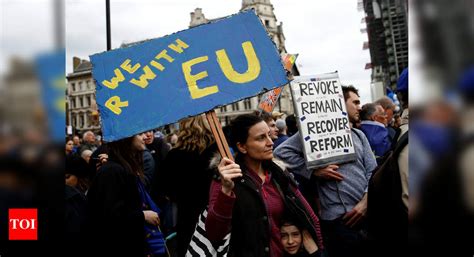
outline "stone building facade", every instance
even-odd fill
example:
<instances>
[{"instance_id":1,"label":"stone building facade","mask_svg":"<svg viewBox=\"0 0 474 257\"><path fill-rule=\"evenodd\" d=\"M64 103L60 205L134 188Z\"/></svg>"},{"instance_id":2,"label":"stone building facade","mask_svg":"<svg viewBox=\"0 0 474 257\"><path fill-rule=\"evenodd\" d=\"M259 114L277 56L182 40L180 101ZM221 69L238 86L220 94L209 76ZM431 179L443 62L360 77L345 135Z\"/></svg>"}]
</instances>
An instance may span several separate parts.
<instances>
[{"instance_id":1,"label":"stone building facade","mask_svg":"<svg viewBox=\"0 0 474 257\"><path fill-rule=\"evenodd\" d=\"M95 98L95 82L92 76L92 65L89 61L80 59L74 56L73 61L73 72L68 74L67 77L67 120L68 126L72 126L74 134L81 134L86 131L91 130L97 133L100 129L98 110Z\"/></svg>"}]
</instances>

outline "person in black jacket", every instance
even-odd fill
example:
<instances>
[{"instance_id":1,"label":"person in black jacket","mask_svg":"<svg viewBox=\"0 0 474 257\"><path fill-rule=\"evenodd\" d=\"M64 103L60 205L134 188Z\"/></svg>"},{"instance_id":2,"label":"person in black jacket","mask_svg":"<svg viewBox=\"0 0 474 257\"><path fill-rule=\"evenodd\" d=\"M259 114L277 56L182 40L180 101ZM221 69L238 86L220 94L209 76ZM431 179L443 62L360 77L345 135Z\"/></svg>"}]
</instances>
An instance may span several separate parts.
<instances>
[{"instance_id":1,"label":"person in black jacket","mask_svg":"<svg viewBox=\"0 0 474 257\"><path fill-rule=\"evenodd\" d=\"M209 126L206 121L202 116L195 116L181 121L178 136L178 140L175 146L168 154L165 160L164 169L164 188L171 201L177 204L177 222L176 226L178 255L180 257L184 257L196 225L200 213L206 208L209 197L209 190L213 175L215 174L209 167L210 161L217 150L216 144Z\"/></svg>"},{"instance_id":2,"label":"person in black jacket","mask_svg":"<svg viewBox=\"0 0 474 257\"><path fill-rule=\"evenodd\" d=\"M137 184L139 180L143 180L143 157L142 152L145 148L144 137L143 133L135 136L108 143L108 159L98 171L88 193L88 230L89 244L91 251L96 251L94 255L111 256L146 256L148 248L145 239L145 222L156 226L160 224L158 213L150 210L143 210L142 202Z\"/></svg>"}]
</instances>

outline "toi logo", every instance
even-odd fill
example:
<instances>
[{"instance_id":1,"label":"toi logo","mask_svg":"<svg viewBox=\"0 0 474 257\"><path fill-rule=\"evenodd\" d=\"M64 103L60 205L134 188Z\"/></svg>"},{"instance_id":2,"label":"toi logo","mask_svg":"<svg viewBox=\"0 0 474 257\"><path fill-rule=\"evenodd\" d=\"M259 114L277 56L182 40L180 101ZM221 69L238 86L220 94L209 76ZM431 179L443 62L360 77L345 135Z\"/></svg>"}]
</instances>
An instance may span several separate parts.
<instances>
[{"instance_id":1,"label":"toi logo","mask_svg":"<svg viewBox=\"0 0 474 257\"><path fill-rule=\"evenodd\" d=\"M9 240L37 240L37 230L38 226L37 221L37 209L9 209Z\"/></svg>"}]
</instances>

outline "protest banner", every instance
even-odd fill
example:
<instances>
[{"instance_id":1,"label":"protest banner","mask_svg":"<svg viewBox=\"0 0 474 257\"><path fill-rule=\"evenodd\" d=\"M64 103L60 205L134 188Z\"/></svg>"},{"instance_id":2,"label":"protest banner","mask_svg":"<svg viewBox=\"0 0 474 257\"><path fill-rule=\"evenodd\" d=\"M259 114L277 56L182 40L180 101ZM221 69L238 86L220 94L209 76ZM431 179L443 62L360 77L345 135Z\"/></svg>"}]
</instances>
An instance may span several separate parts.
<instances>
[{"instance_id":1,"label":"protest banner","mask_svg":"<svg viewBox=\"0 0 474 257\"><path fill-rule=\"evenodd\" d=\"M66 107L65 92L66 88L65 67L64 63L65 61L65 50L59 50L55 52L45 53L37 56L35 60L35 66L40 82L42 105L47 115L48 129L49 135L53 142L64 143L64 138L66 126Z\"/></svg>"},{"instance_id":2,"label":"protest banner","mask_svg":"<svg viewBox=\"0 0 474 257\"><path fill-rule=\"evenodd\" d=\"M339 80L337 72L319 75L300 77L296 77L290 84L295 109L295 113L299 122L300 136L303 143L306 162L309 169L323 167L329 164L337 164L349 162L356 159L346 107L342 90Z\"/></svg>"},{"instance_id":3,"label":"protest banner","mask_svg":"<svg viewBox=\"0 0 474 257\"><path fill-rule=\"evenodd\" d=\"M128 47L92 55L93 75L97 85L96 96L101 118L104 141L113 141L175 122L183 118L196 115L213 109L219 106L232 103L258 94L269 89L281 86L289 82L276 47L269 37L263 25L254 10L249 10L213 22L169 35L162 38L150 40Z\"/></svg>"},{"instance_id":4,"label":"protest banner","mask_svg":"<svg viewBox=\"0 0 474 257\"><path fill-rule=\"evenodd\" d=\"M269 91L262 95L262 96L259 103L257 108L261 111L264 111L269 113L272 112L281 94L283 87L279 87ZM290 72L298 56L298 54L290 54L284 53L286 54L282 54L282 59L285 69Z\"/></svg>"}]
</instances>

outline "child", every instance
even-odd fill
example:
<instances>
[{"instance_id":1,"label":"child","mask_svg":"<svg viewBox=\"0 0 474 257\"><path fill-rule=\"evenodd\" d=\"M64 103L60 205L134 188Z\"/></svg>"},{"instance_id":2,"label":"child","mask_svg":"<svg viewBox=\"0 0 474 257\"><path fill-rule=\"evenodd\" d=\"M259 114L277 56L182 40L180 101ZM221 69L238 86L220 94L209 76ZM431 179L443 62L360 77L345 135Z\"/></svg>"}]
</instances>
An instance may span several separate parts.
<instances>
[{"instance_id":1,"label":"child","mask_svg":"<svg viewBox=\"0 0 474 257\"><path fill-rule=\"evenodd\" d=\"M282 224L280 228L281 241L283 248L285 252L285 257L321 257L321 251L318 251L319 249L317 245L307 230L305 229L299 224L291 219L284 219L282 220Z\"/></svg>"}]
</instances>

